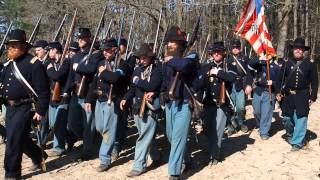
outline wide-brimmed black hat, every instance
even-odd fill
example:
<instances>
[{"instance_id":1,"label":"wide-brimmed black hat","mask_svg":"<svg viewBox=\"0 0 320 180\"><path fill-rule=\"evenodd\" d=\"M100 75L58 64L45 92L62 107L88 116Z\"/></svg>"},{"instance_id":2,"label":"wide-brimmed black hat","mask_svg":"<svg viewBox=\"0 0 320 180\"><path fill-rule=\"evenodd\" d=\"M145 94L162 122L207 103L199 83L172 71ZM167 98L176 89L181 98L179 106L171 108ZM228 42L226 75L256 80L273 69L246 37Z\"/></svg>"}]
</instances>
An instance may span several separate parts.
<instances>
[{"instance_id":1,"label":"wide-brimmed black hat","mask_svg":"<svg viewBox=\"0 0 320 180\"><path fill-rule=\"evenodd\" d=\"M154 56L155 58L155 53L154 55L153 50L148 43L145 43L141 45L139 49L138 49L134 52L134 56L139 57L144 56L153 58Z\"/></svg>"},{"instance_id":2,"label":"wide-brimmed black hat","mask_svg":"<svg viewBox=\"0 0 320 180\"><path fill-rule=\"evenodd\" d=\"M79 50L79 46L77 42L72 42L69 48L70 51L78 52Z\"/></svg>"},{"instance_id":3,"label":"wide-brimmed black hat","mask_svg":"<svg viewBox=\"0 0 320 180\"><path fill-rule=\"evenodd\" d=\"M26 34L24 30L18 29L14 29L16 30L11 30L10 34L9 32L8 40L4 43L6 44L15 43L13 42L18 42L23 43L30 47L32 46L31 44L27 42L26 38Z\"/></svg>"},{"instance_id":4,"label":"wide-brimmed black hat","mask_svg":"<svg viewBox=\"0 0 320 180\"><path fill-rule=\"evenodd\" d=\"M101 49L104 50L109 49L115 47L117 47L117 40L113 38L108 38L110 39L106 39L101 42Z\"/></svg>"},{"instance_id":5,"label":"wide-brimmed black hat","mask_svg":"<svg viewBox=\"0 0 320 180\"><path fill-rule=\"evenodd\" d=\"M231 42L230 46L232 47L230 48L240 48L241 46L241 41L238 39L233 39Z\"/></svg>"},{"instance_id":6,"label":"wide-brimmed black hat","mask_svg":"<svg viewBox=\"0 0 320 180\"><path fill-rule=\"evenodd\" d=\"M38 48L36 47L40 47L44 49L45 48L48 46L48 42L44 40L38 40L37 42L36 40L34 44L33 42L33 47Z\"/></svg>"},{"instance_id":7,"label":"wide-brimmed black hat","mask_svg":"<svg viewBox=\"0 0 320 180\"><path fill-rule=\"evenodd\" d=\"M53 49L57 49L58 52L61 53L63 52L63 48L61 44L59 43L61 42L50 42L47 47L48 50Z\"/></svg>"},{"instance_id":8,"label":"wide-brimmed black hat","mask_svg":"<svg viewBox=\"0 0 320 180\"><path fill-rule=\"evenodd\" d=\"M216 42L213 43L213 44L208 47L208 52L211 53L219 51L224 51L226 50L224 46L224 42L220 41Z\"/></svg>"},{"instance_id":9,"label":"wide-brimmed black hat","mask_svg":"<svg viewBox=\"0 0 320 180\"><path fill-rule=\"evenodd\" d=\"M90 38L91 37L91 33L89 29L87 28L79 28L79 30L77 34L77 37L80 38Z\"/></svg>"},{"instance_id":10,"label":"wide-brimmed black hat","mask_svg":"<svg viewBox=\"0 0 320 180\"><path fill-rule=\"evenodd\" d=\"M165 42L174 41L181 41L186 42L187 40L186 33L181 30L178 26L172 26L167 32L165 36Z\"/></svg>"},{"instance_id":11,"label":"wide-brimmed black hat","mask_svg":"<svg viewBox=\"0 0 320 180\"><path fill-rule=\"evenodd\" d=\"M290 46L294 48L295 47L301 47L305 49L305 50L309 50L310 48L310 47L305 45L305 39L301 37L299 37L295 39L293 43L290 44Z\"/></svg>"}]
</instances>

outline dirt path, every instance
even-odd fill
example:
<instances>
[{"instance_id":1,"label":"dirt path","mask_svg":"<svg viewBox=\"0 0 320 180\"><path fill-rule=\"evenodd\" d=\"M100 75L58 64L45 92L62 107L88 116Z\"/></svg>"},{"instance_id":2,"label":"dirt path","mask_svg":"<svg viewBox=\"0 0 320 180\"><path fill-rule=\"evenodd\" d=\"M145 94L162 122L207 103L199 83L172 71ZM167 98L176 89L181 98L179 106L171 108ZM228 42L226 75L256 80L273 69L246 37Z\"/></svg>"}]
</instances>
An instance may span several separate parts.
<instances>
[{"instance_id":1,"label":"dirt path","mask_svg":"<svg viewBox=\"0 0 320 180\"><path fill-rule=\"evenodd\" d=\"M319 100L312 105L308 123L309 135L312 140L308 144L305 149L298 152L290 152L291 147L280 136L285 133L279 120L274 119L272 126L272 137L267 141L261 141L256 128L248 133L239 133L230 137L223 142L223 148L222 153L225 158L222 162L215 166L208 166L206 152L206 137L199 133L197 137L200 143L196 143L194 136L191 136L191 141L190 145L193 158L193 168L182 176L185 178L202 180L211 179L274 179L278 180L283 179L287 180L290 179L320 179L320 166L319 162L320 152L319 141L317 137L320 132L319 119L320 102ZM48 172L44 173L36 172L32 172L28 169L31 165L31 161L25 155L23 159L22 170L24 178L39 179L70 179L74 180L79 179L113 179L128 179L125 174L131 170L134 149L132 146L136 138L136 131L134 125L129 129L133 134L127 138L126 143L127 149L122 152L120 157L107 172L98 173L94 170L99 164L99 159L79 163L75 160L80 154L81 141L77 143L78 147L74 152L60 158L50 158L47 160ZM167 164L169 149L168 143L164 134L157 135L157 145L162 152L162 166L155 168L149 168L149 171L136 179L167 179ZM247 106L247 118L250 126L254 123L251 106ZM1 143L0 148L0 161L3 162L5 145ZM1 179L4 175L4 170L2 166L0 169ZM162 125L159 130L163 131Z\"/></svg>"}]
</instances>

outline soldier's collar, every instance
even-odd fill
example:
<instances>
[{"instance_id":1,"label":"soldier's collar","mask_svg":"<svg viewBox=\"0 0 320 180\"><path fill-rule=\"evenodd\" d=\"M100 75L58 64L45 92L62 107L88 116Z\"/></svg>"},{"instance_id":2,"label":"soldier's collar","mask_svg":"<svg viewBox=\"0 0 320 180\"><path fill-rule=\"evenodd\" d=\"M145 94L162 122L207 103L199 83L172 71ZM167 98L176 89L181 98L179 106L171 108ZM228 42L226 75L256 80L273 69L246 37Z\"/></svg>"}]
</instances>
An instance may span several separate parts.
<instances>
[{"instance_id":1,"label":"soldier's collar","mask_svg":"<svg viewBox=\"0 0 320 180\"><path fill-rule=\"evenodd\" d=\"M212 63L216 64L218 66L222 64L224 60L219 61L221 62L216 62L216 61L212 59Z\"/></svg>"},{"instance_id":2,"label":"soldier's collar","mask_svg":"<svg viewBox=\"0 0 320 180\"><path fill-rule=\"evenodd\" d=\"M86 54L89 53L90 47L89 45L87 46L81 50L81 52Z\"/></svg>"}]
</instances>

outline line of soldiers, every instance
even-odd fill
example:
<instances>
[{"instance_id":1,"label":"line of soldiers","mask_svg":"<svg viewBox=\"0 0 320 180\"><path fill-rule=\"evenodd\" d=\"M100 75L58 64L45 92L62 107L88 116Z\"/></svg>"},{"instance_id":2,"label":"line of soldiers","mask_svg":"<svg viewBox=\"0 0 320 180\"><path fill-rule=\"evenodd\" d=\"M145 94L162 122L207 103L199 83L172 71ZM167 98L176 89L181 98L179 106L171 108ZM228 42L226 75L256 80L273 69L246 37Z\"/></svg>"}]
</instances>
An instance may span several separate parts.
<instances>
[{"instance_id":1,"label":"line of soldiers","mask_svg":"<svg viewBox=\"0 0 320 180\"><path fill-rule=\"evenodd\" d=\"M187 140L196 100L203 103L203 127L208 138L208 156L211 164L216 164L222 159L220 151L225 127L230 135L239 129L244 132L248 132L248 128L245 124L245 95L253 94L253 103L254 113L262 140L268 140L275 100L283 100L282 107L287 140L292 146L292 151L301 150L306 132L309 107L317 98L318 83L316 66L303 54L308 48L302 38L296 39L293 44L293 57L280 65L272 61L269 70L265 56L250 59L242 54L240 40L235 39L231 43L231 52L228 54L223 42L215 42L208 47L209 58L206 63L200 64L198 54L191 49L186 56L183 55L187 44L186 35L179 27L173 26L167 32L165 38L166 50L164 58L159 60L148 43L144 43L132 54L125 58L127 42L123 38L119 44L114 38L108 38L94 45L94 50L88 62L84 61L89 51L92 39L90 29L80 27L77 36L77 42L70 46L68 57L61 63L63 48L59 42L36 41L33 45L36 57L27 53L31 46L26 40L26 33L21 29L12 30L6 43L8 60L1 69L1 91L3 102L6 107L6 145L4 165L6 179L21 179L22 152L32 159L33 164L32 169L44 168L42 163L48 156L41 147L45 146L50 128L53 135L53 148L49 156L60 156L71 150L76 140L83 139L83 144L80 160L85 161L94 158L97 134L101 137L99 153L100 164L97 168L98 173L108 170L121 151L126 137L128 112L131 108L139 136L136 142L133 169L126 175L130 177L138 176L147 171L147 157L149 153L155 165L161 161L160 153L154 144L157 123L162 110L165 112L166 135L171 145L168 164L169 179L179 179L183 171L191 165L191 159L188 151ZM41 141L36 145L29 136L30 128L41 122L41 130L38 130ZM58 81L61 87L62 97L59 101L52 99L54 88ZM88 88L79 94L79 88L84 86ZM173 94L169 94L171 87L175 83ZM120 53L119 60L115 59L117 53Z\"/></svg>"}]
</instances>

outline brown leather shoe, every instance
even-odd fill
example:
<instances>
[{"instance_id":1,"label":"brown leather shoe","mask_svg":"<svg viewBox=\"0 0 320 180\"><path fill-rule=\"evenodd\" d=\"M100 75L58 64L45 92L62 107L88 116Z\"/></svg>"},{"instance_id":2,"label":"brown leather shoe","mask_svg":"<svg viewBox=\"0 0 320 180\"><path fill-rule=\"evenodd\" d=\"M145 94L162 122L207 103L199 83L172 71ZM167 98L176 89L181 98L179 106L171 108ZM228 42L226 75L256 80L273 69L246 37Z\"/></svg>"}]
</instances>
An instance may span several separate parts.
<instances>
[{"instance_id":1,"label":"brown leather shoe","mask_svg":"<svg viewBox=\"0 0 320 180\"><path fill-rule=\"evenodd\" d=\"M129 177L135 177L139 176L145 172L143 171L132 170L128 173L127 174L126 176Z\"/></svg>"}]
</instances>

